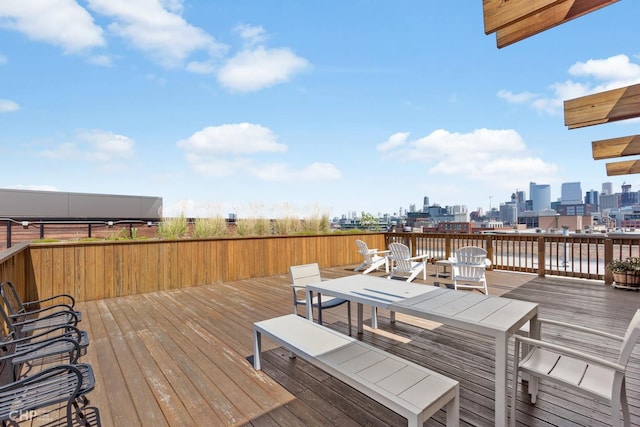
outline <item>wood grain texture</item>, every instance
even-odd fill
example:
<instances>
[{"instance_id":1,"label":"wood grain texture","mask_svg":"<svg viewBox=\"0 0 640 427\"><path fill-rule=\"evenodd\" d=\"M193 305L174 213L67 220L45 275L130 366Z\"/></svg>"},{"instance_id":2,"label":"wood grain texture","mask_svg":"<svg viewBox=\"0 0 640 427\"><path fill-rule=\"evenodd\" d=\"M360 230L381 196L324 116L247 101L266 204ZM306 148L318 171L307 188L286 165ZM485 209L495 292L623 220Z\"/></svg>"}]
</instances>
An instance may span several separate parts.
<instances>
[{"instance_id":1,"label":"wood grain texture","mask_svg":"<svg viewBox=\"0 0 640 427\"><path fill-rule=\"evenodd\" d=\"M640 117L640 84L628 86L565 101L564 106L565 125L571 129L622 120L636 117Z\"/></svg>"},{"instance_id":2,"label":"wood grain texture","mask_svg":"<svg viewBox=\"0 0 640 427\"><path fill-rule=\"evenodd\" d=\"M484 26L485 34L490 34L504 27L515 23L550 6L566 1L567 0L530 0L520 1L498 0L483 0L483 6Z\"/></svg>"},{"instance_id":3,"label":"wood grain texture","mask_svg":"<svg viewBox=\"0 0 640 427\"><path fill-rule=\"evenodd\" d=\"M496 35L497 47L502 48L544 31L609 5L619 0L571 0L552 2L540 2L543 3L553 3L546 7L542 6L532 13L527 13L530 9L529 3L538 3L525 0L519 1L506 1L503 3L508 4L514 3L516 6L510 6L522 11L523 18L515 21L497 30Z\"/></svg>"},{"instance_id":4,"label":"wood grain texture","mask_svg":"<svg viewBox=\"0 0 640 427\"><path fill-rule=\"evenodd\" d=\"M632 174L640 173L640 161L636 160L631 160L629 161L623 161L619 162L607 163L606 166L607 176L614 176Z\"/></svg>"},{"instance_id":5,"label":"wood grain texture","mask_svg":"<svg viewBox=\"0 0 640 427\"><path fill-rule=\"evenodd\" d=\"M82 303L79 308L86 314L82 323L92 340L83 361L91 363L97 373L96 388L89 396L90 406L98 409L102 425L159 425L275 426L334 425L353 427L364 425L390 426L406 424L406 420L362 394L300 359L289 359L289 352L267 340L263 341L263 372L255 371L247 359L252 355L252 322L292 312L289 279L285 274ZM455 328L422 322L408 316L400 316L395 324L389 323L389 313L381 309L378 331L366 326L360 340L460 381L461 426L494 426L493 397L493 340ZM490 271L488 275L490 294L540 303L540 316L622 334L638 305L639 292L617 290L594 281L551 277L542 279L532 275ZM570 425L608 426L608 407L541 381L537 405L531 405L523 382L517 386L517 425L565 426ZM612 354L615 343L601 340L586 341L583 334L562 332L550 326L544 329L545 337L579 345L582 350L594 354ZM627 388L633 425L640 424L640 349L639 345L632 354ZM346 334L346 309L344 305L324 312L323 317L328 327ZM352 274L353 264L321 269L323 278L334 278ZM433 277L434 268L430 266L427 282L418 279L416 283L451 285L451 280ZM441 411L424 426L433 427L444 425L445 412ZM365 309L365 325L370 323Z\"/></svg>"},{"instance_id":6,"label":"wood grain texture","mask_svg":"<svg viewBox=\"0 0 640 427\"><path fill-rule=\"evenodd\" d=\"M592 141L592 154L594 160L598 160L611 158L622 157L640 154L640 135L635 135L629 136L596 141Z\"/></svg>"}]
</instances>

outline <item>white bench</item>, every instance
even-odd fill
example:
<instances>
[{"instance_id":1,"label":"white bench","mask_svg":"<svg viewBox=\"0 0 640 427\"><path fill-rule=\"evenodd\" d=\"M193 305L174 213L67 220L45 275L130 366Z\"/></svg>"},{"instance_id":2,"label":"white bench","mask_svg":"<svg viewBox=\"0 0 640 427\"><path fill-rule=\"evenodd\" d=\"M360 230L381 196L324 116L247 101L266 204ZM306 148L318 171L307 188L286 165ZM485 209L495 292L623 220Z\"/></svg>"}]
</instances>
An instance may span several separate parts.
<instances>
[{"instance_id":1,"label":"white bench","mask_svg":"<svg viewBox=\"0 0 640 427\"><path fill-rule=\"evenodd\" d=\"M446 408L446 426L459 426L459 386L458 382L404 359L298 316L291 314L254 323L254 369L261 370L261 335L264 335L283 347L397 413L407 418L409 427L421 427L425 421L442 408Z\"/></svg>"}]
</instances>

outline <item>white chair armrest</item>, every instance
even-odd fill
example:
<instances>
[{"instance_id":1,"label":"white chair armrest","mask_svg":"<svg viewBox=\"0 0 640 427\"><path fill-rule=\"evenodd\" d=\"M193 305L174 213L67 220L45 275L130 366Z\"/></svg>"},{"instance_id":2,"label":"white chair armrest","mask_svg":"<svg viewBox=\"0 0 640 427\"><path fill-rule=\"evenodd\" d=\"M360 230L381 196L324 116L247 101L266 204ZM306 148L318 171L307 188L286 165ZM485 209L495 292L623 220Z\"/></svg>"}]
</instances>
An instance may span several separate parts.
<instances>
[{"instance_id":1,"label":"white chair armrest","mask_svg":"<svg viewBox=\"0 0 640 427\"><path fill-rule=\"evenodd\" d=\"M490 265L491 267L492 263L490 259L486 258L485 261L485 266L489 267Z\"/></svg>"},{"instance_id":2,"label":"white chair armrest","mask_svg":"<svg viewBox=\"0 0 640 427\"><path fill-rule=\"evenodd\" d=\"M408 260L412 261L419 260L427 258L429 258L429 255L419 255L409 258Z\"/></svg>"},{"instance_id":3,"label":"white chair armrest","mask_svg":"<svg viewBox=\"0 0 640 427\"><path fill-rule=\"evenodd\" d=\"M368 253L370 254L377 255L382 255L390 253L390 251L388 250L381 251L376 249L370 249Z\"/></svg>"},{"instance_id":4,"label":"white chair armrest","mask_svg":"<svg viewBox=\"0 0 640 427\"><path fill-rule=\"evenodd\" d=\"M541 325L544 324L549 324L566 328L603 337L611 339L620 342L624 341L624 337L623 337L599 330L563 322L550 319L539 318L538 321Z\"/></svg>"},{"instance_id":5,"label":"white chair armrest","mask_svg":"<svg viewBox=\"0 0 640 427\"><path fill-rule=\"evenodd\" d=\"M531 346L549 349L561 354L578 358L587 361L598 364L623 373L625 372L625 366L619 364L599 357L593 356L583 352L552 343L542 341L516 335L513 336L516 341L520 341Z\"/></svg>"}]
</instances>

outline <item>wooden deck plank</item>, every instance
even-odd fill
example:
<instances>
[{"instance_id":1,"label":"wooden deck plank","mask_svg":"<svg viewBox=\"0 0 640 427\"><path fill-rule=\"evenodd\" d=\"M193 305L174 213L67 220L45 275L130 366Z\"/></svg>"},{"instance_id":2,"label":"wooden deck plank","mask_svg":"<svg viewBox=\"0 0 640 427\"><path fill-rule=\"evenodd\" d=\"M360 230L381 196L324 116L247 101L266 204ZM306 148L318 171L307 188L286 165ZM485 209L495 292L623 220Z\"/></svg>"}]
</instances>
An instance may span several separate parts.
<instances>
[{"instance_id":1,"label":"wooden deck plank","mask_svg":"<svg viewBox=\"0 0 640 427\"><path fill-rule=\"evenodd\" d=\"M99 412L101 425L159 425L284 426L319 425L353 426L360 425L386 426L407 423L403 418L300 359L290 359L287 351L265 340L263 372L251 368L253 322L293 311L288 274L103 300L80 304L85 320L79 325L89 331L91 343L85 360L92 364L96 373L97 388L88 396ZM390 324L388 311L380 310L378 331L365 326L362 340L460 381L461 426L494 426L493 340L454 328L401 315L395 324ZM488 271L489 293L540 303L540 316L572 322L622 335L634 311L640 306L640 292L618 290L597 281L549 277L541 278L531 274ZM537 405L529 405L526 385L518 384L517 422L519 426L608 426L609 407L547 383L541 383ZM640 349L635 349L629 366L627 385L633 425L640 425ZM612 355L613 350L608 342L584 342L584 337L573 333L563 333L561 338L594 354ZM322 313L327 326L347 333L346 304ZM429 265L427 280L415 282L451 287L450 277L434 277L435 269ZM333 278L353 274L353 265L322 270L323 278ZM440 410L425 426L443 426L445 414ZM557 337L558 329L550 327L542 332ZM365 323L369 322L369 310L365 310Z\"/></svg>"}]
</instances>

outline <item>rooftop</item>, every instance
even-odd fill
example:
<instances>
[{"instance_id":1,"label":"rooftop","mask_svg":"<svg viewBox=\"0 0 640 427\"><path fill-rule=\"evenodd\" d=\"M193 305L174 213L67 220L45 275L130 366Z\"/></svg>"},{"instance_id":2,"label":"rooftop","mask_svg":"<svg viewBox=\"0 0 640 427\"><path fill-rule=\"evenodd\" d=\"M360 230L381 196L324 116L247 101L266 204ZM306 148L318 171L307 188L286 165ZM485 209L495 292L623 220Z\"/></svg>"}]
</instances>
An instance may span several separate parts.
<instances>
[{"instance_id":1,"label":"rooftop","mask_svg":"<svg viewBox=\"0 0 640 427\"><path fill-rule=\"evenodd\" d=\"M299 359L289 359L288 353L265 339L263 372L252 369L252 322L292 312L289 275L278 275L85 302L78 305L85 315L81 326L89 332L91 341L85 361L93 365L96 375L96 389L90 393L90 416L99 418L101 425L220 425L286 426L301 425L403 425L407 420ZM461 426L490 426L494 424L493 344L490 339L435 323L399 315L396 324L388 323L388 312L382 311L378 330L365 328L362 340L449 376L459 381L461 386ZM597 281L540 277L528 274L489 271L490 293L540 303L540 316L564 320L622 335L640 301L640 293L614 289ZM566 392L543 382L536 406L531 405L520 384L518 390L518 422L522 425L608 425L608 407ZM633 425L640 425L640 349L636 349L630 362L627 386ZM325 325L346 333L346 306L324 311ZM323 278L333 278L353 274L353 265L322 269ZM607 343L592 342L583 350L602 355L613 353ZM426 283L447 286L449 278L435 278L432 265ZM444 413L440 412L424 425L433 426L443 424Z\"/></svg>"}]
</instances>

